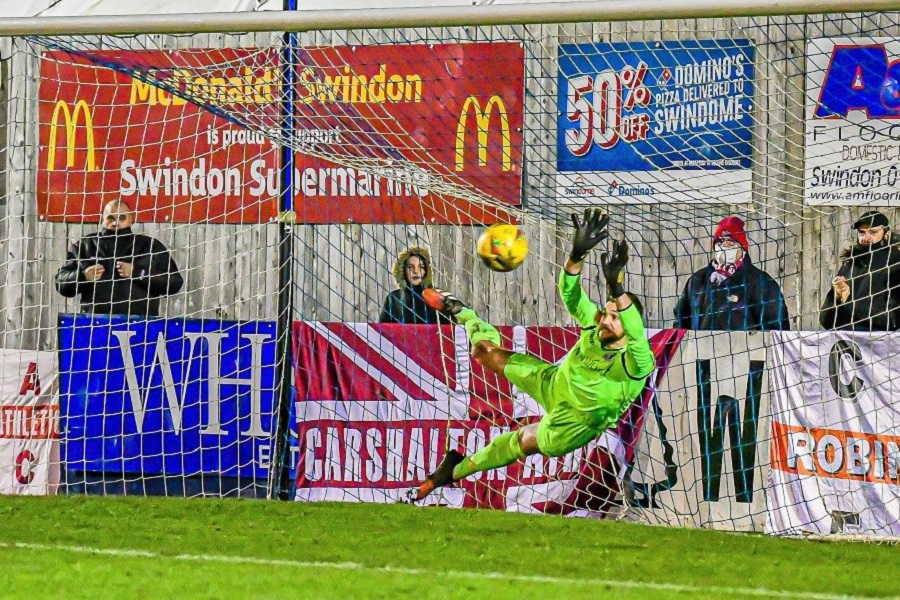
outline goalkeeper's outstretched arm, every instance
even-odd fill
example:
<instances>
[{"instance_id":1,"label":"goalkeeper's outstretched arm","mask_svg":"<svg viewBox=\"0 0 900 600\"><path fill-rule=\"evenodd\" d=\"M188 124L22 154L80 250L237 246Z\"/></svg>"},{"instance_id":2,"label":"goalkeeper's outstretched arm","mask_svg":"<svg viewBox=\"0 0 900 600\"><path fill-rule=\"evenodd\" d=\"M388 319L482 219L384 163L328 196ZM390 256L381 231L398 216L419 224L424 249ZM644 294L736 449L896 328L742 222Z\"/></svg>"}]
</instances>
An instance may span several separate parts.
<instances>
[{"instance_id":1,"label":"goalkeeper's outstretched arm","mask_svg":"<svg viewBox=\"0 0 900 600\"><path fill-rule=\"evenodd\" d=\"M559 290L561 298L568 311L575 319L581 327L592 327L599 309L588 297L580 285L580 276L585 258L590 251L606 238L608 234L606 230L609 218L597 209L586 209L581 220L576 214L572 214L572 220L575 233L573 237L572 248L559 278Z\"/></svg>"},{"instance_id":2,"label":"goalkeeper's outstretched arm","mask_svg":"<svg viewBox=\"0 0 900 600\"><path fill-rule=\"evenodd\" d=\"M612 254L605 252L601 255L601 266L610 297L614 300L627 343L625 359L626 375L635 380L646 378L655 368L655 358L646 335L642 315L642 308L634 295L624 290L624 270L628 261L628 244L623 240L613 241L613 249Z\"/></svg>"}]
</instances>

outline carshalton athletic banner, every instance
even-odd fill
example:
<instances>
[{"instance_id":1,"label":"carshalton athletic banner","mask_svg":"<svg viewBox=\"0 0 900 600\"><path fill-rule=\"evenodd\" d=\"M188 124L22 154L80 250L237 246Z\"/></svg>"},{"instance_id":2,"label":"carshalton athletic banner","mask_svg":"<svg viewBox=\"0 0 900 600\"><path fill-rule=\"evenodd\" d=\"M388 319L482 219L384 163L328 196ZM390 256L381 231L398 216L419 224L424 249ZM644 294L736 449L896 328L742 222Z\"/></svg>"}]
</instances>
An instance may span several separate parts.
<instances>
[{"instance_id":1,"label":"carshalton athletic banner","mask_svg":"<svg viewBox=\"0 0 900 600\"><path fill-rule=\"evenodd\" d=\"M282 75L277 52L254 48L228 49L194 48L177 50L87 50L77 53L50 50L41 56L38 107L37 207L42 220L75 222L96 220L105 201L121 197L137 210L140 222L266 223L276 218L279 189L279 149L271 140L285 139L280 112ZM306 47L297 51L293 146L297 151L292 181L297 219L305 223L481 223L512 219L501 207L521 204L522 136L524 113L524 49L519 42ZM438 195L432 190L436 179L452 182L478 196L496 199L499 208Z\"/></svg>"},{"instance_id":2,"label":"carshalton athletic banner","mask_svg":"<svg viewBox=\"0 0 900 600\"><path fill-rule=\"evenodd\" d=\"M59 411L57 389L57 365L55 353L5 348L0 350L0 494L39 495L54 493L59 481Z\"/></svg>"},{"instance_id":3,"label":"carshalton athletic banner","mask_svg":"<svg viewBox=\"0 0 900 600\"><path fill-rule=\"evenodd\" d=\"M448 445L471 455L499 434L540 418L541 408L502 378L487 373L470 359L468 342L462 327L443 326L299 322L294 329L298 450L296 500L396 502L435 468ZM621 419L620 424L583 449L559 458L531 457L502 469L473 475L460 485L429 496L428 502L458 507L475 507L564 514L605 515L617 497L621 473L633 457L633 450L654 387L664 375L666 363L677 347L683 332L669 330L649 332L659 366L645 392ZM505 347L535 355L551 362L559 362L578 338L575 327L499 327Z\"/></svg>"},{"instance_id":4,"label":"carshalton athletic banner","mask_svg":"<svg viewBox=\"0 0 900 600\"><path fill-rule=\"evenodd\" d=\"M897 352L900 336L886 333L804 332L774 332L772 366L773 380L772 393L771 479L767 494L769 509L766 530L774 534L831 533L900 536L900 410L897 403L900 367L900 356Z\"/></svg>"}]
</instances>

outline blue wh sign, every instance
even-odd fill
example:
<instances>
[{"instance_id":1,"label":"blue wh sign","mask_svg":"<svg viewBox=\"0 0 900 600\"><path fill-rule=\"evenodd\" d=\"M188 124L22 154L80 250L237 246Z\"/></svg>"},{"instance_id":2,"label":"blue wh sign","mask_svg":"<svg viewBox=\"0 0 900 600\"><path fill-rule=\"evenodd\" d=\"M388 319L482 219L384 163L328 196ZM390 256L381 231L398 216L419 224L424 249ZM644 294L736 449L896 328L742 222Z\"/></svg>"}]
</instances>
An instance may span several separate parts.
<instances>
[{"instance_id":1,"label":"blue wh sign","mask_svg":"<svg viewBox=\"0 0 900 600\"><path fill-rule=\"evenodd\" d=\"M276 401L276 335L274 322L238 322L177 319L130 319L120 316L60 315L59 324L62 459L70 471L182 475L212 474L230 477L266 478L268 471Z\"/></svg>"}]
</instances>

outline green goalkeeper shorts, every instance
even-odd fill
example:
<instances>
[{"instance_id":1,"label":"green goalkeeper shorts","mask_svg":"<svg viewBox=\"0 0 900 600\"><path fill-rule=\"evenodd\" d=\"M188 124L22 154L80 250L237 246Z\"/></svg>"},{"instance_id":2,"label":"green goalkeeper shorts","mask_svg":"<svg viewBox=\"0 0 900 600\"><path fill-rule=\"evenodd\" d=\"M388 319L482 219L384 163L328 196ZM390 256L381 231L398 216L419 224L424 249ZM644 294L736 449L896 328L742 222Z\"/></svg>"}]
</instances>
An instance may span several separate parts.
<instances>
[{"instance_id":1,"label":"green goalkeeper shorts","mask_svg":"<svg viewBox=\"0 0 900 600\"><path fill-rule=\"evenodd\" d=\"M560 456L584 446L604 431L590 425L590 415L570 407L562 390L558 389L556 374L559 366L548 363L530 355L515 353L510 358L504 370L504 376L521 391L531 397L543 407L546 413L540 420L537 437L538 446L542 453L549 456Z\"/></svg>"}]
</instances>

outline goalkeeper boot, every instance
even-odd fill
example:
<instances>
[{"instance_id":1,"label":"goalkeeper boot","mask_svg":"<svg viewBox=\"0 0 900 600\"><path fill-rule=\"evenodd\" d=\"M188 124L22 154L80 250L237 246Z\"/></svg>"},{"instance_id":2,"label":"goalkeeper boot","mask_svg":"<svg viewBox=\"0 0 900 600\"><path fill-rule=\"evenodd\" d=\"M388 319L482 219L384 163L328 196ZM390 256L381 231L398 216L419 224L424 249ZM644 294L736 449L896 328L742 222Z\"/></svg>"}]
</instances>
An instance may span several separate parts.
<instances>
[{"instance_id":1,"label":"goalkeeper boot","mask_svg":"<svg viewBox=\"0 0 900 600\"><path fill-rule=\"evenodd\" d=\"M468 308L463 302L458 299L452 294L436 288L428 288L423 291L422 295L427 305L438 312L451 317L455 317Z\"/></svg>"},{"instance_id":2,"label":"goalkeeper boot","mask_svg":"<svg viewBox=\"0 0 900 600\"><path fill-rule=\"evenodd\" d=\"M415 497L415 501L421 501L429 494L436 489L453 483L453 472L455 467L464 460L464 456L455 450L449 450L435 471L427 476L423 483L419 486Z\"/></svg>"}]
</instances>

